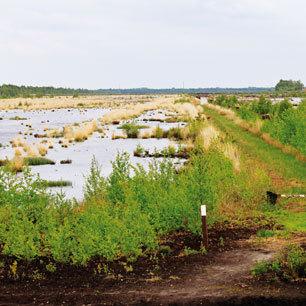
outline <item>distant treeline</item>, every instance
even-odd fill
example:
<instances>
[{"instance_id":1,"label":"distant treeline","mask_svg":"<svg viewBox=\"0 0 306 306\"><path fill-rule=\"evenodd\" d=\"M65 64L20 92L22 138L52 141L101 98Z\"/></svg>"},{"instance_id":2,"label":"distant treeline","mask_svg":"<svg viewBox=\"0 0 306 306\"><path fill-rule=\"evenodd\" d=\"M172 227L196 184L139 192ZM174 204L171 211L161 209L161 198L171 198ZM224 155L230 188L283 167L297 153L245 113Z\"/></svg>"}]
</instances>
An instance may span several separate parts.
<instances>
[{"instance_id":1,"label":"distant treeline","mask_svg":"<svg viewBox=\"0 0 306 306\"><path fill-rule=\"evenodd\" d=\"M184 93L188 94L203 93L252 93L269 92L273 90L273 88L261 88L257 87L239 88L170 88L164 89L142 88L120 89L99 89L95 90L81 89L77 89L65 88L61 87L57 88L49 86L47 87L25 86L19 86L7 84L3 84L0 88L0 98L28 97L40 97L48 95L49 96L59 96L70 95L74 96L83 95L95 95L118 94L179 94Z\"/></svg>"},{"instance_id":2,"label":"distant treeline","mask_svg":"<svg viewBox=\"0 0 306 306\"><path fill-rule=\"evenodd\" d=\"M92 91L85 89L77 89L63 88L61 87L57 88L49 86L48 87L26 86L19 86L7 84L3 84L0 88L0 98L4 98L25 97L40 97L48 95L50 96L69 95L90 94L93 92Z\"/></svg>"},{"instance_id":3,"label":"distant treeline","mask_svg":"<svg viewBox=\"0 0 306 306\"><path fill-rule=\"evenodd\" d=\"M94 92L101 94L186 94L207 93L249 93L270 92L275 88L260 88L256 87L240 88L221 88L217 87L215 88L169 88L163 89L143 88L121 89L99 89Z\"/></svg>"}]
</instances>

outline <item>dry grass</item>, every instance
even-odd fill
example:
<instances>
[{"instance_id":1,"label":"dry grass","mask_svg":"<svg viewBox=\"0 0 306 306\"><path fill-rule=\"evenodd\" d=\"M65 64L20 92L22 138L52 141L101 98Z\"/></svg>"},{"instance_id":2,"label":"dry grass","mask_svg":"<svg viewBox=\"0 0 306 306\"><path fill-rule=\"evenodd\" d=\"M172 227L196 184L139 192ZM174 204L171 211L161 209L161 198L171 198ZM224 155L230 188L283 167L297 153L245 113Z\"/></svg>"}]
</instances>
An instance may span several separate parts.
<instances>
[{"instance_id":1,"label":"dry grass","mask_svg":"<svg viewBox=\"0 0 306 306\"><path fill-rule=\"evenodd\" d=\"M128 105L140 103L153 102L159 101L165 99L170 99L174 101L179 96L175 95L96 95L94 96L82 96L75 98L71 96L60 96L52 98L51 97L35 98L22 98L6 99L2 99L0 105L0 110L17 109L35 110L46 109L76 108L90 108L94 107L101 108L115 108L124 107Z\"/></svg>"},{"instance_id":2,"label":"dry grass","mask_svg":"<svg viewBox=\"0 0 306 306\"><path fill-rule=\"evenodd\" d=\"M231 143L225 143L223 147L223 152L226 157L231 161L235 170L236 171L240 171L240 158L238 150L236 146Z\"/></svg>"},{"instance_id":3,"label":"dry grass","mask_svg":"<svg viewBox=\"0 0 306 306\"><path fill-rule=\"evenodd\" d=\"M23 148L28 157L38 157L39 155L39 151L36 145L34 144L30 145L32 144L26 144Z\"/></svg>"},{"instance_id":4,"label":"dry grass","mask_svg":"<svg viewBox=\"0 0 306 306\"><path fill-rule=\"evenodd\" d=\"M151 102L143 104L129 105L125 108L119 109L115 109L111 111L105 115L103 117L101 120L103 123L108 124L117 121L126 120L137 117L143 113L147 111L154 110L161 108L166 103L162 101L163 102L157 101L159 102Z\"/></svg>"},{"instance_id":5,"label":"dry grass","mask_svg":"<svg viewBox=\"0 0 306 306\"><path fill-rule=\"evenodd\" d=\"M188 139L184 141L184 146L188 152L190 152L194 149L195 145L193 140L192 139Z\"/></svg>"},{"instance_id":6,"label":"dry grass","mask_svg":"<svg viewBox=\"0 0 306 306\"><path fill-rule=\"evenodd\" d=\"M23 154L23 149L18 147L19 148L15 148L14 151L14 156L17 157L21 157Z\"/></svg>"},{"instance_id":7,"label":"dry grass","mask_svg":"<svg viewBox=\"0 0 306 306\"><path fill-rule=\"evenodd\" d=\"M39 143L34 144L36 143L31 144L27 143L23 138L17 137L11 141L12 147L14 148L15 156L15 157L19 157L23 156L28 157L35 157L44 156L47 154L48 150L53 148L53 143L49 140L44 140Z\"/></svg>"},{"instance_id":8,"label":"dry grass","mask_svg":"<svg viewBox=\"0 0 306 306\"><path fill-rule=\"evenodd\" d=\"M46 145L42 144L38 144L37 147L38 151L41 156L45 156L46 155L48 151L48 147Z\"/></svg>"},{"instance_id":9,"label":"dry grass","mask_svg":"<svg viewBox=\"0 0 306 306\"><path fill-rule=\"evenodd\" d=\"M193 104L189 103L184 103L182 104L175 104L172 106L169 105L170 111L173 106L173 110L179 114L179 115L188 120L193 120L197 118L202 110L203 109L199 108Z\"/></svg>"},{"instance_id":10,"label":"dry grass","mask_svg":"<svg viewBox=\"0 0 306 306\"><path fill-rule=\"evenodd\" d=\"M85 122L81 124L78 126L74 126L68 125L70 126L65 126L63 130L63 134L64 138L70 142L72 141L81 142L86 140L95 132L99 130L98 124L96 120L94 120L90 122Z\"/></svg>"},{"instance_id":11,"label":"dry grass","mask_svg":"<svg viewBox=\"0 0 306 306\"><path fill-rule=\"evenodd\" d=\"M112 140L121 139L126 139L127 137L126 133L122 131L116 130L118 131L114 131L112 134Z\"/></svg>"},{"instance_id":12,"label":"dry grass","mask_svg":"<svg viewBox=\"0 0 306 306\"><path fill-rule=\"evenodd\" d=\"M25 139L24 139L19 136L17 136L17 137L11 140L10 142L13 148L18 147L23 147L26 143Z\"/></svg>"},{"instance_id":13,"label":"dry grass","mask_svg":"<svg viewBox=\"0 0 306 306\"><path fill-rule=\"evenodd\" d=\"M54 147L54 145L52 141L51 140L47 140L46 144L48 148L49 149L53 149Z\"/></svg>"},{"instance_id":14,"label":"dry grass","mask_svg":"<svg viewBox=\"0 0 306 306\"><path fill-rule=\"evenodd\" d=\"M22 172L23 168L24 168L25 164L24 158L21 156L19 151L15 151L15 154L12 160L10 160L8 164L8 169L9 167L10 171L15 172L15 173Z\"/></svg>"},{"instance_id":15,"label":"dry grass","mask_svg":"<svg viewBox=\"0 0 306 306\"><path fill-rule=\"evenodd\" d=\"M155 131L156 129L154 126L153 128L147 129L140 129L138 134L138 138L144 139L148 139L153 137L155 135Z\"/></svg>"},{"instance_id":16,"label":"dry grass","mask_svg":"<svg viewBox=\"0 0 306 306\"><path fill-rule=\"evenodd\" d=\"M184 140L188 140L190 136L190 131L189 127L184 127L180 129L180 134L182 139Z\"/></svg>"},{"instance_id":17,"label":"dry grass","mask_svg":"<svg viewBox=\"0 0 306 306\"><path fill-rule=\"evenodd\" d=\"M59 138L63 136L63 131L60 129L49 129L51 130L46 130L46 136L49 138Z\"/></svg>"},{"instance_id":18,"label":"dry grass","mask_svg":"<svg viewBox=\"0 0 306 306\"><path fill-rule=\"evenodd\" d=\"M198 144L199 144L205 149L203 150L208 150L213 142L217 140L219 138L220 134L220 133L214 126L210 125L206 127L205 127L200 130L196 140Z\"/></svg>"},{"instance_id":19,"label":"dry grass","mask_svg":"<svg viewBox=\"0 0 306 306\"><path fill-rule=\"evenodd\" d=\"M200 110L202 109L190 103L178 104L174 103L174 95L169 98L161 98L153 102L139 104L129 105L124 108L115 109L104 115L101 121L106 124L109 124L113 122L119 122L123 120L126 120L140 116L142 113L153 110L162 109L174 112L184 119L188 120L190 119L194 119L199 116Z\"/></svg>"}]
</instances>

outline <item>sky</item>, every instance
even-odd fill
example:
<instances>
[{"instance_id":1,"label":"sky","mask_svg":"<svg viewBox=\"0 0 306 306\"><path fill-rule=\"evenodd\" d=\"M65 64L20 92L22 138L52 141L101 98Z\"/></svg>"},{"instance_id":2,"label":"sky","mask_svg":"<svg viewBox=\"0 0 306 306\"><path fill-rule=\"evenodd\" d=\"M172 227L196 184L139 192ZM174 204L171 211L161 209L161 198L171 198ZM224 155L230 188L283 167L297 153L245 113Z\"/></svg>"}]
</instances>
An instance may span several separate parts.
<instances>
[{"instance_id":1,"label":"sky","mask_svg":"<svg viewBox=\"0 0 306 306\"><path fill-rule=\"evenodd\" d=\"M274 86L279 79L297 79L306 84L306 0L42 0L0 0L0 84L5 83L21 85L46 85L93 89L98 88L120 88L143 87L159 88L178 87L223 87Z\"/></svg>"}]
</instances>

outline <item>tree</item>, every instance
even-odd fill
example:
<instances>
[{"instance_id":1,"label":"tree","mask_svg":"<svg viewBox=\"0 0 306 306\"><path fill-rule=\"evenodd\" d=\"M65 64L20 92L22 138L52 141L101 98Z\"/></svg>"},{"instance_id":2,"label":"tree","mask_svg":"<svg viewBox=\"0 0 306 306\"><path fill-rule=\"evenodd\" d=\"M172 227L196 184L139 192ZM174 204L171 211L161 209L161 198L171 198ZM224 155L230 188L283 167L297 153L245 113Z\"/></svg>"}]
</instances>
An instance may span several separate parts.
<instances>
[{"instance_id":1,"label":"tree","mask_svg":"<svg viewBox=\"0 0 306 306\"><path fill-rule=\"evenodd\" d=\"M282 92L288 92L299 91L303 91L304 87L304 84L300 81L287 80L283 80L281 79L277 84L275 87L275 91Z\"/></svg>"}]
</instances>

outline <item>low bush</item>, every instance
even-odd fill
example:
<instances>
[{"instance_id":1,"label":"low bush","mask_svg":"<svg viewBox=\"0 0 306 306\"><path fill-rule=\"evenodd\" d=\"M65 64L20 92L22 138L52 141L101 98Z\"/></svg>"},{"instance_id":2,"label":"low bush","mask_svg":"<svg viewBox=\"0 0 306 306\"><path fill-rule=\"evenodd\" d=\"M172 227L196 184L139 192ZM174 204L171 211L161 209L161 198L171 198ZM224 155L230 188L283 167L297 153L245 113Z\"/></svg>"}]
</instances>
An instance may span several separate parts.
<instances>
[{"instance_id":1,"label":"low bush","mask_svg":"<svg viewBox=\"0 0 306 306\"><path fill-rule=\"evenodd\" d=\"M263 278L270 281L281 280L286 281L290 281L300 279L306 277L306 252L301 246L294 244L290 244L283 249L280 253L278 253L274 259L269 261L260 261L253 267L252 271L252 275L256 277Z\"/></svg>"}]
</instances>

